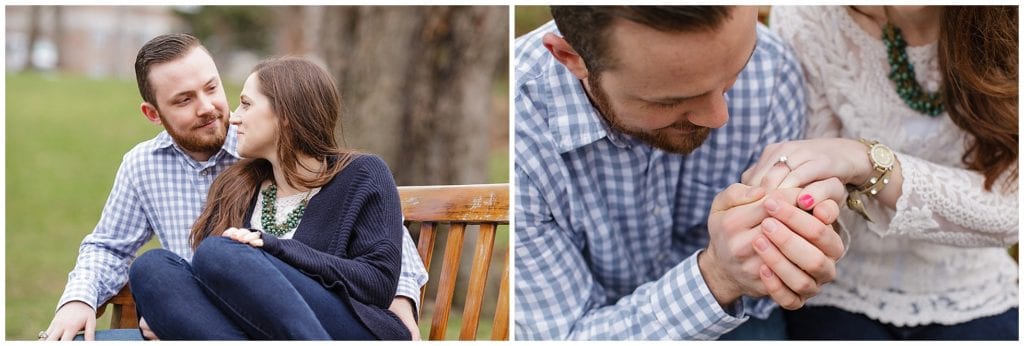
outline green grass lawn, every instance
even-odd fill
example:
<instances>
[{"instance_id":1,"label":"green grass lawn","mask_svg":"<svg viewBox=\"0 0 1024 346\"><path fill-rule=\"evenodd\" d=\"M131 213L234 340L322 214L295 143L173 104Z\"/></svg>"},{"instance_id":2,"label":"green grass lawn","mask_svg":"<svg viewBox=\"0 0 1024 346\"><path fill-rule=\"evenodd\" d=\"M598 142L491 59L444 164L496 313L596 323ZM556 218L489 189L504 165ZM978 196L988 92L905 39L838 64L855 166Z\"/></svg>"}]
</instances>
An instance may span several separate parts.
<instances>
[{"instance_id":1,"label":"green grass lawn","mask_svg":"<svg viewBox=\"0 0 1024 346\"><path fill-rule=\"evenodd\" d=\"M123 154L140 142L154 137L162 128L145 120L139 110L140 99L134 80L97 80L73 76L30 74L7 74L6 79L6 334L9 340L33 340L39 330L45 329L51 320L69 272L73 267L81 240L96 224ZM508 149L495 152L491 170L494 181L508 181ZM238 95L240 88L236 85L225 85L231 105L238 103L231 95ZM481 324L481 336L489 337L489 326ZM104 328L109 325L108 315L97 324ZM450 324L455 324L460 311L454 312ZM499 246L507 247L507 231ZM146 248L158 246L153 239Z\"/></svg>"},{"instance_id":2,"label":"green grass lawn","mask_svg":"<svg viewBox=\"0 0 1024 346\"><path fill-rule=\"evenodd\" d=\"M6 330L8 339L34 339L37 332L48 326L66 281L66 276L74 264L79 243L94 227L113 182L113 177L124 153L137 143L152 137L162 129L146 121L138 110L140 101L137 89L133 81L108 81L56 75L8 75L6 79L6 199Z\"/></svg>"}]
</instances>

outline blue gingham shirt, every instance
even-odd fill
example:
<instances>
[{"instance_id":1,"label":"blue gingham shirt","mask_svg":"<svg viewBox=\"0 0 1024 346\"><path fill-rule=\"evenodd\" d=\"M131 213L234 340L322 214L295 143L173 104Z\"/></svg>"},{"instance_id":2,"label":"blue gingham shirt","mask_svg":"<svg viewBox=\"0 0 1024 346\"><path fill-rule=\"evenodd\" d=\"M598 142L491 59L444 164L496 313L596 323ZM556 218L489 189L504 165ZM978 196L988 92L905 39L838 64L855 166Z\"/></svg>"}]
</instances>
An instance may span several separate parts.
<instances>
[{"instance_id":1,"label":"blue gingham shirt","mask_svg":"<svg viewBox=\"0 0 1024 346\"><path fill-rule=\"evenodd\" d=\"M727 312L717 303L702 277L695 258L708 242L707 220L712 199L727 186L740 180L741 173L757 159L765 145L801 137L805 119L802 77L797 60L777 37L760 24L757 29L758 41L754 54L727 96L730 119L724 127L714 130L705 143L690 155L669 154L621 133L610 131L588 99L580 82L542 47L541 38L547 32L558 32L552 22L516 40L515 207L515 312L516 339L714 339L745 322L749 314L763 319L775 305L769 300L744 298Z\"/></svg>"},{"instance_id":2,"label":"blue gingham shirt","mask_svg":"<svg viewBox=\"0 0 1024 346\"><path fill-rule=\"evenodd\" d=\"M206 199L208 190L216 176L238 160L236 126L230 126L224 146L206 162L198 162L182 151L165 131L160 132L155 138L138 144L124 156L116 175L113 187L95 229L82 240L75 268L70 272L65 290L57 307L74 300L82 301L95 308L113 296L127 281L127 271L138 250L155 234L163 247L188 260L194 255L187 241L193 222L198 218ZM397 294L412 299L417 309L419 305L419 289L427 280L427 274L410 235L406 231L403 241L402 269Z\"/></svg>"}]
</instances>

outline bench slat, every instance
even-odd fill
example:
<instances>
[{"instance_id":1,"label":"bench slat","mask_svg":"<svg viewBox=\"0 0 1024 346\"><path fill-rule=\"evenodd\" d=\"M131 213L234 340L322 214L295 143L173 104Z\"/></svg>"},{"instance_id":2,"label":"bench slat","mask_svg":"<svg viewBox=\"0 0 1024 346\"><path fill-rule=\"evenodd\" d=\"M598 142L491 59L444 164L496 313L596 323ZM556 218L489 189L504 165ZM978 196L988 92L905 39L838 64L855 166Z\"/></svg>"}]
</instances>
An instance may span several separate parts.
<instances>
[{"instance_id":1,"label":"bench slat","mask_svg":"<svg viewBox=\"0 0 1024 346\"><path fill-rule=\"evenodd\" d=\"M429 271L432 256L436 238L436 224L432 222L423 222L420 226L418 245L418 252L422 260L427 271ZM420 311L418 312L418 316L422 317L423 302L426 302L427 285L425 285L421 288L420 299ZM407 226L410 222L406 222Z\"/></svg>"},{"instance_id":2,"label":"bench slat","mask_svg":"<svg viewBox=\"0 0 1024 346\"><path fill-rule=\"evenodd\" d=\"M435 298L434 314L431 322L430 339L436 340L445 338L446 329L455 289L466 225L465 223L452 223L448 233L448 237L444 252L444 256L436 299Z\"/></svg>"},{"instance_id":3,"label":"bench slat","mask_svg":"<svg viewBox=\"0 0 1024 346\"><path fill-rule=\"evenodd\" d=\"M408 186L400 188L403 213L407 221L458 222L494 222L507 223L509 211L509 193L508 184L481 184L474 185Z\"/></svg>"},{"instance_id":4,"label":"bench slat","mask_svg":"<svg viewBox=\"0 0 1024 346\"><path fill-rule=\"evenodd\" d=\"M460 340L475 340L480 316L486 283L487 276L490 266L492 255L496 229L496 225L492 223L480 224L479 232L472 264L468 290L465 300L463 313L462 317L463 321L460 334Z\"/></svg>"},{"instance_id":5,"label":"bench slat","mask_svg":"<svg viewBox=\"0 0 1024 346\"><path fill-rule=\"evenodd\" d=\"M509 252L506 252L505 261L503 267L504 268L501 280L494 319L492 325L492 340L508 340L509 316L508 275L509 276Z\"/></svg>"}]
</instances>

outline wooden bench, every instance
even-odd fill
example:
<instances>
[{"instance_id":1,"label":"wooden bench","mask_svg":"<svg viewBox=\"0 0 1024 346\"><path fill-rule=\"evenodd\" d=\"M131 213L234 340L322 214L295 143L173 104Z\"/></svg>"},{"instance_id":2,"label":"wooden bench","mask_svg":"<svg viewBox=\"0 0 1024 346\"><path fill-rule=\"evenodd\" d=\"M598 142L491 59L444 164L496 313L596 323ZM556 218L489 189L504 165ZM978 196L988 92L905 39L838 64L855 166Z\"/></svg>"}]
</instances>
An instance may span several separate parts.
<instances>
[{"instance_id":1,"label":"wooden bench","mask_svg":"<svg viewBox=\"0 0 1024 346\"><path fill-rule=\"evenodd\" d=\"M509 249L502 254L493 251L498 225L507 225L509 214L509 184L489 184L482 185L420 186L404 186L399 188L406 225L414 235L418 231L418 252L428 270L434 254L435 241L447 224L447 239L444 246L441 275L429 279L437 282L437 295L432 298L426 296L427 286L421 290L420 319L424 320L422 308L431 298L433 303L430 332L424 338L430 340L445 340L457 282L463 243L469 225L480 225L466 291L459 340L475 340L482 310L487 276L492 258L501 257L503 261L500 285L492 325L491 340L508 340L509 316L509 290L508 285ZM111 328L137 328L138 319L134 302L127 284L119 293L98 309L97 316L102 315L107 305L111 306Z\"/></svg>"}]
</instances>

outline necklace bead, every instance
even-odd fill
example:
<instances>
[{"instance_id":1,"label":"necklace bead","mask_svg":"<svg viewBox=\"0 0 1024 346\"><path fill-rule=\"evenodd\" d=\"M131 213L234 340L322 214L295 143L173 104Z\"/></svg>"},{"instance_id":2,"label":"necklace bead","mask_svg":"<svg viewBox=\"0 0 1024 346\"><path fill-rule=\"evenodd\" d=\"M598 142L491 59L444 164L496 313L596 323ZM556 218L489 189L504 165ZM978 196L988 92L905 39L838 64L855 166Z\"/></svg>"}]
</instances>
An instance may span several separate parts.
<instances>
[{"instance_id":1,"label":"necklace bead","mask_svg":"<svg viewBox=\"0 0 1024 346\"><path fill-rule=\"evenodd\" d=\"M887 58L890 68L889 78L895 85L899 96L910 108L929 116L935 117L944 112L944 106L942 102L941 91L931 92L926 92L917 81L913 64L909 62L906 50L907 45L901 34L901 30L890 22L887 22L883 28L882 39L887 51Z\"/></svg>"},{"instance_id":2,"label":"necklace bead","mask_svg":"<svg viewBox=\"0 0 1024 346\"><path fill-rule=\"evenodd\" d=\"M284 223L277 223L276 214L277 187L273 183L261 192L263 199L261 222L264 231L277 236L281 236L296 228L304 213L311 191L309 191L299 205L288 214Z\"/></svg>"}]
</instances>

